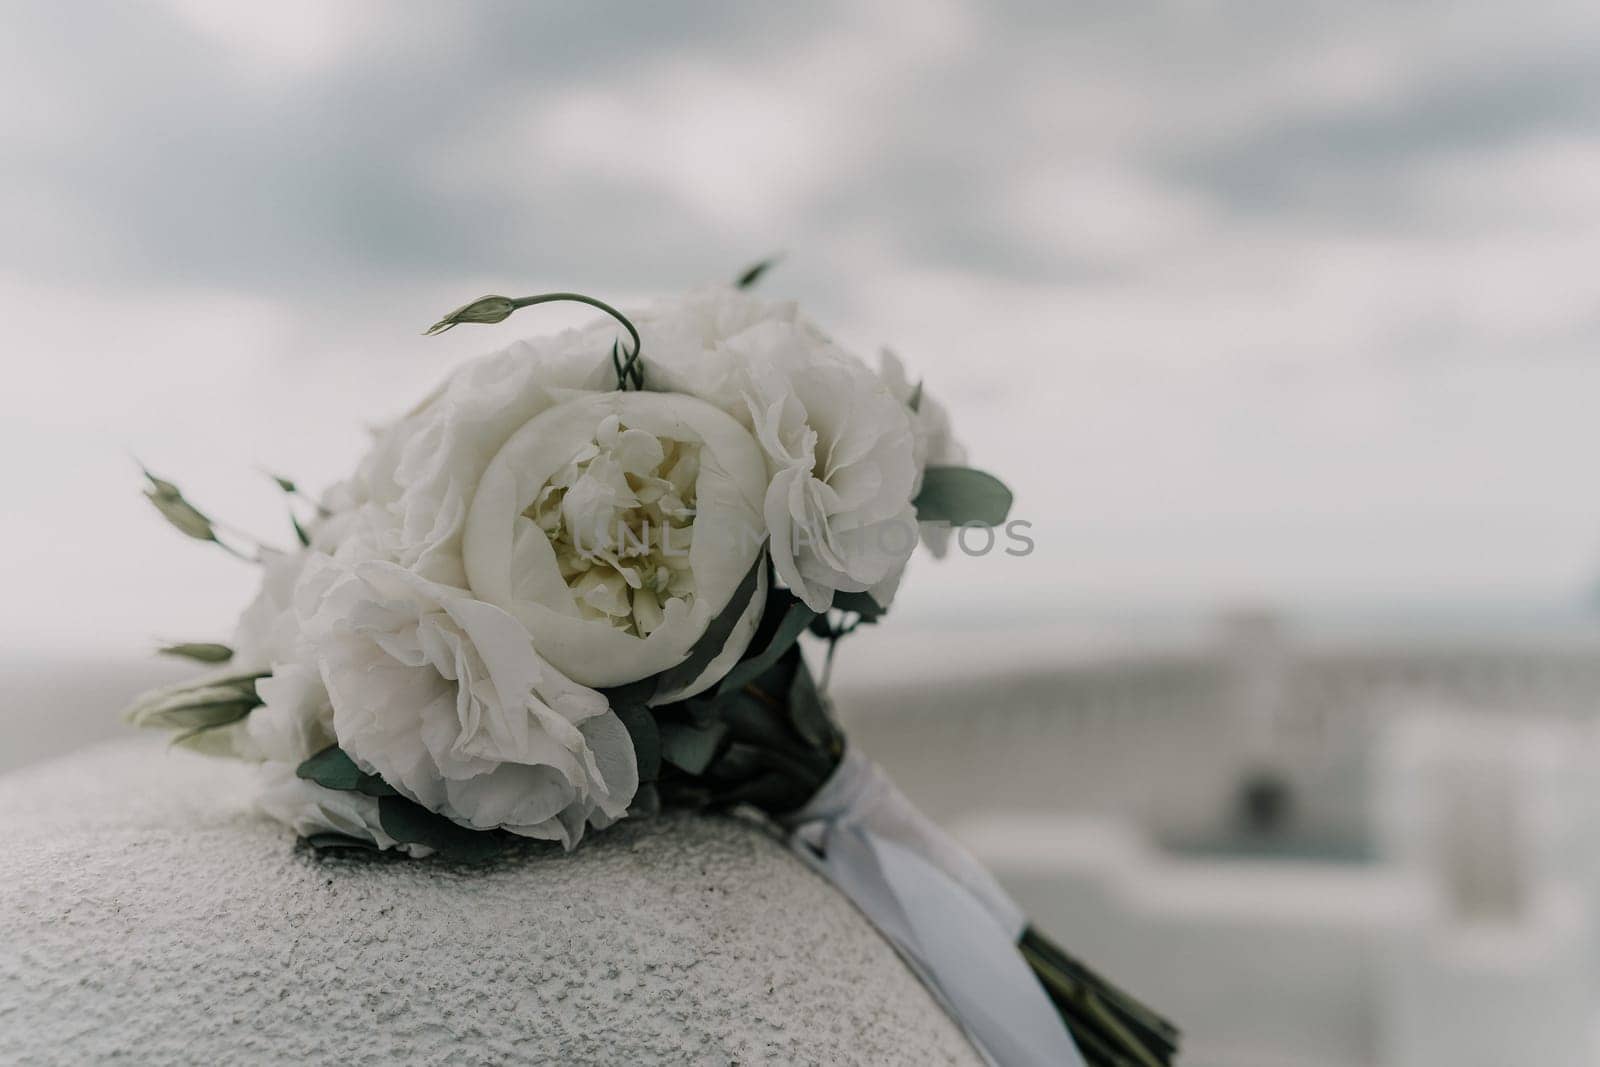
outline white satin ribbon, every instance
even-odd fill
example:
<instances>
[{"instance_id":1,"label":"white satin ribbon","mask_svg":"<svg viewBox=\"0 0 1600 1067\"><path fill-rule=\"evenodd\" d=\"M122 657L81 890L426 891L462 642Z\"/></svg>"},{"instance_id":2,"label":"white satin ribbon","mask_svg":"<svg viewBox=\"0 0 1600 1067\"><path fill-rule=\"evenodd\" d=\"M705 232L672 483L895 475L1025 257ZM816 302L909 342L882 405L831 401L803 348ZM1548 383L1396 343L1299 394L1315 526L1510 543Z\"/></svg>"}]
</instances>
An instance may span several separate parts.
<instances>
[{"instance_id":1,"label":"white satin ribbon","mask_svg":"<svg viewBox=\"0 0 1600 1067\"><path fill-rule=\"evenodd\" d=\"M852 749L809 804L784 820L792 849L848 897L898 951L990 1064L1000 1067L1082 1067L1083 1061L1060 1015L1017 947L1026 922L1020 909L983 866L912 805L876 764Z\"/></svg>"}]
</instances>

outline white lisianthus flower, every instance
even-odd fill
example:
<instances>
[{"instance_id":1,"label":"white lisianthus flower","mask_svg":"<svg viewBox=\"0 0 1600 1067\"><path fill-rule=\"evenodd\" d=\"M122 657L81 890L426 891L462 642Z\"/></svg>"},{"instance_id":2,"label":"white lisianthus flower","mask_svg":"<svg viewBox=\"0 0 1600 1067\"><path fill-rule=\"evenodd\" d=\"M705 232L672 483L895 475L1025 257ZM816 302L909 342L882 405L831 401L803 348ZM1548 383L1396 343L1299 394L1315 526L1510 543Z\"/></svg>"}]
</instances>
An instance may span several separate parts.
<instances>
[{"instance_id":1,"label":"white lisianthus flower","mask_svg":"<svg viewBox=\"0 0 1600 1067\"><path fill-rule=\"evenodd\" d=\"M763 503L776 574L813 610L826 610L836 591L866 592L887 609L916 540L915 515L910 503L917 473L911 427L905 409L863 363L802 324L765 321L728 340L724 346L738 358L745 376L744 397L755 432L766 454L772 477Z\"/></svg>"},{"instance_id":2,"label":"white lisianthus flower","mask_svg":"<svg viewBox=\"0 0 1600 1067\"><path fill-rule=\"evenodd\" d=\"M921 487L924 472L928 466L965 466L968 451L955 439L948 412L920 383L910 383L904 365L895 353L885 348L880 354L880 377L892 396L908 409L913 437L913 451L917 472L912 494L913 500ZM949 526L930 524L921 526L921 539L937 559L945 555L952 532Z\"/></svg>"},{"instance_id":3,"label":"white lisianthus flower","mask_svg":"<svg viewBox=\"0 0 1600 1067\"><path fill-rule=\"evenodd\" d=\"M333 727L341 747L363 771L377 775L404 796L465 826L482 830L498 828L574 846L588 822L603 826L624 816L639 782L634 750L627 731L601 695L564 677L538 654L526 629L507 613L458 589L434 583L392 562L370 561L349 566L325 559L313 565L300 584L298 606L333 707Z\"/></svg>"},{"instance_id":4,"label":"white lisianthus flower","mask_svg":"<svg viewBox=\"0 0 1600 1067\"><path fill-rule=\"evenodd\" d=\"M587 685L608 688L658 674L680 664L729 601L761 554L765 533L760 509L767 482L764 458L757 442L737 421L703 401L681 394L607 392L574 395L522 426L491 461L471 505L464 542L465 571L474 594L504 609L526 626L541 654L566 675ZM744 651L759 622L764 590L758 588L722 649L696 680L656 699L676 699L699 692L726 672Z\"/></svg>"},{"instance_id":5,"label":"white lisianthus flower","mask_svg":"<svg viewBox=\"0 0 1600 1067\"><path fill-rule=\"evenodd\" d=\"M742 290L726 287L706 287L670 300L660 301L638 314L634 320L646 342L647 386L652 391L686 393L712 404L750 427L749 416L745 401L745 377L740 360L726 343L749 329L771 322L791 323L804 329L819 342L826 340L820 331L800 317L794 301L769 301Z\"/></svg>"},{"instance_id":6,"label":"white lisianthus flower","mask_svg":"<svg viewBox=\"0 0 1600 1067\"><path fill-rule=\"evenodd\" d=\"M295 765L333 743L331 706L305 643L300 622L294 610L294 591L313 553L303 550L291 553L264 552L262 586L237 623L233 638L234 655L229 671L271 673L254 684L262 704L235 728L237 754L247 758Z\"/></svg>"},{"instance_id":7,"label":"white lisianthus flower","mask_svg":"<svg viewBox=\"0 0 1600 1067\"><path fill-rule=\"evenodd\" d=\"M191 704L204 697L222 698L224 687L243 687L237 695L242 697L252 690L261 703L244 718L192 734L184 745L202 753L252 760L303 760L319 748L331 743L331 710L314 672L297 666L304 652L299 623L292 609L293 591L310 553L264 550L261 557L261 584L256 596L240 617L231 640L232 656L227 662L200 675L140 696L127 713L136 720L160 714L167 708ZM309 675L309 685L295 682L297 668L302 679Z\"/></svg>"}]
</instances>

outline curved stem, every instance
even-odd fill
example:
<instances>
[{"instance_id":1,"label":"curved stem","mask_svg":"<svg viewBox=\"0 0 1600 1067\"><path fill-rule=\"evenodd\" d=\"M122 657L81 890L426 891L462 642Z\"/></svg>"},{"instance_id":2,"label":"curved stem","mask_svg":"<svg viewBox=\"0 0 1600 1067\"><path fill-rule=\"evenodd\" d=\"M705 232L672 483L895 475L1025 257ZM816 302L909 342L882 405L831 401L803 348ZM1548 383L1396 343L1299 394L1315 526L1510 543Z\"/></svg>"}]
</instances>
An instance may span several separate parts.
<instances>
[{"instance_id":1,"label":"curved stem","mask_svg":"<svg viewBox=\"0 0 1600 1067\"><path fill-rule=\"evenodd\" d=\"M642 370L637 366L642 346L640 335L630 320L615 308L604 302L586 295L572 292L557 292L515 299L510 302L515 309L553 302L577 302L604 312L623 326L629 334L633 349L618 366L619 388L626 389L629 378L633 380L635 390L642 386Z\"/></svg>"}]
</instances>

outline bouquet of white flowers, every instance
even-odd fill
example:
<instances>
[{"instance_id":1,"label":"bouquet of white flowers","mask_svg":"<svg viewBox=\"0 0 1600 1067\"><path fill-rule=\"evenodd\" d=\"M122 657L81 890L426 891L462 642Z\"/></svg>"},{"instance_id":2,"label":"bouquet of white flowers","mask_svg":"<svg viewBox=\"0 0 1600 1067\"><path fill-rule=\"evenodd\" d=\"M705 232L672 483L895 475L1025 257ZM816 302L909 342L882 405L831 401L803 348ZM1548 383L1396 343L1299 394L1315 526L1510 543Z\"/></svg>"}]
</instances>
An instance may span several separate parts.
<instances>
[{"instance_id":1,"label":"bouquet of white flowers","mask_svg":"<svg viewBox=\"0 0 1600 1067\"><path fill-rule=\"evenodd\" d=\"M558 300L588 304L607 316L591 326L515 345L461 366L412 411L383 428L353 475L316 500L285 478L298 547L274 550L221 528L169 482L148 474L147 497L182 532L259 562L264 581L228 644L175 645L164 651L212 664L200 678L140 697L127 714L135 724L176 730L175 744L260 764L259 806L317 848L369 848L476 861L528 837L575 847L587 831L667 806L754 806L787 828L798 852L858 903L995 1063L1075 1062L1159 1065L1173 1055L1173 1029L1082 967L1033 930L984 870L917 813L870 762L847 746L797 642L808 631L828 645L887 613L919 536L941 555L950 526L1004 523L1012 497L997 479L965 466L945 411L887 352L877 374L785 303L757 299L739 287L699 291L628 316L578 293L482 298L448 315L428 332L503 320L520 308Z\"/></svg>"}]
</instances>

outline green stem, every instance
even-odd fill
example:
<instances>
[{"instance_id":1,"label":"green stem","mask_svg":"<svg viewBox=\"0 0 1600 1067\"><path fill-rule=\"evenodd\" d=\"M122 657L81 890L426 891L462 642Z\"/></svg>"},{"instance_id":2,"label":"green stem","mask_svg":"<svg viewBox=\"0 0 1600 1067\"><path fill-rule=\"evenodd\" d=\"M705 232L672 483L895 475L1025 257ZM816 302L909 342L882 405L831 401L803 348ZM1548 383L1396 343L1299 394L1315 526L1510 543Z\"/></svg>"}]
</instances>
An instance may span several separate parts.
<instances>
[{"instance_id":1,"label":"green stem","mask_svg":"<svg viewBox=\"0 0 1600 1067\"><path fill-rule=\"evenodd\" d=\"M638 365L642 344L638 331L628 318L609 304L583 294L568 292L557 292L515 299L510 302L516 309L554 302L577 302L597 309L612 317L626 329L632 342L632 352L627 354L625 360L618 361L614 355L620 389L626 389L630 379L635 390L642 388L643 370Z\"/></svg>"}]
</instances>

